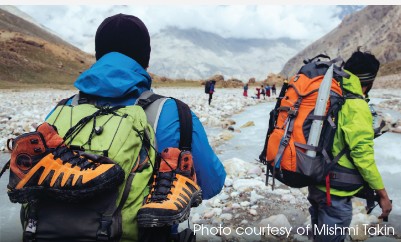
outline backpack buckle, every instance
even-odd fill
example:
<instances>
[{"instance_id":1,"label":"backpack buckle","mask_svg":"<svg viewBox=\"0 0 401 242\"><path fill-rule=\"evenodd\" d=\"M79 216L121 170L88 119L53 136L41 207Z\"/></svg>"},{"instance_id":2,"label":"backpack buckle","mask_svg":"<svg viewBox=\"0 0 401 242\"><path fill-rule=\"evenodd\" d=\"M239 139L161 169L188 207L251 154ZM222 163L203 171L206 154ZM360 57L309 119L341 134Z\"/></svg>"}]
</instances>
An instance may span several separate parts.
<instances>
[{"instance_id":1,"label":"backpack buckle","mask_svg":"<svg viewBox=\"0 0 401 242\"><path fill-rule=\"evenodd\" d=\"M89 102L89 100L88 99L84 97L80 97L78 101L78 103L79 105L84 104L88 104Z\"/></svg>"},{"instance_id":2,"label":"backpack buckle","mask_svg":"<svg viewBox=\"0 0 401 242\"><path fill-rule=\"evenodd\" d=\"M139 99L137 103L138 105L144 108L149 105L150 102L151 104L151 100L147 98L148 99Z\"/></svg>"},{"instance_id":3,"label":"backpack buckle","mask_svg":"<svg viewBox=\"0 0 401 242\"><path fill-rule=\"evenodd\" d=\"M37 226L37 220L32 218L29 218L28 221L28 223L23 233L23 235L24 241L29 242L37 241L35 239L35 237Z\"/></svg>"},{"instance_id":4,"label":"backpack buckle","mask_svg":"<svg viewBox=\"0 0 401 242\"><path fill-rule=\"evenodd\" d=\"M288 111L288 115L292 117L296 117L298 112L298 110L294 109L296 110L290 110Z\"/></svg>"},{"instance_id":5,"label":"backpack buckle","mask_svg":"<svg viewBox=\"0 0 401 242\"><path fill-rule=\"evenodd\" d=\"M110 227L112 223L112 221L111 220L107 220L103 218L102 219L100 222L100 226L98 230L96 235L97 239L97 241L109 241L110 239Z\"/></svg>"}]
</instances>

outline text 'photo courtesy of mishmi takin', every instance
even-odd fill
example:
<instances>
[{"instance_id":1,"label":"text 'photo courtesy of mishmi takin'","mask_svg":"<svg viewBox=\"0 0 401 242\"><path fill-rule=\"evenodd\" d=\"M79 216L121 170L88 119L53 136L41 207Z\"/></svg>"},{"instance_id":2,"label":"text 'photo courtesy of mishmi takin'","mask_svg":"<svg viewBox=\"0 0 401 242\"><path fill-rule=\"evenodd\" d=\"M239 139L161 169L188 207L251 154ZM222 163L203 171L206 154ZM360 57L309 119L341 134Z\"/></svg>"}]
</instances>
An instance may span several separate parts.
<instances>
[{"instance_id":1,"label":"text 'photo courtesy of mishmi takin'","mask_svg":"<svg viewBox=\"0 0 401 242\"><path fill-rule=\"evenodd\" d=\"M325 224L320 227L316 225L312 227L310 224L304 227L299 227L295 228L291 227L277 227L268 225L264 227L252 227L240 226L235 228L222 226L222 225L211 227L200 224L194 224L194 233L204 236L215 235L227 235L225 236L233 235L237 237L242 237L256 235L269 235L289 238L292 234L296 234L306 236L314 234L321 235L358 235L362 233L369 236L388 236L395 235L394 227L385 225L381 226L372 226L369 224L356 225L351 227L329 226Z\"/></svg>"}]
</instances>

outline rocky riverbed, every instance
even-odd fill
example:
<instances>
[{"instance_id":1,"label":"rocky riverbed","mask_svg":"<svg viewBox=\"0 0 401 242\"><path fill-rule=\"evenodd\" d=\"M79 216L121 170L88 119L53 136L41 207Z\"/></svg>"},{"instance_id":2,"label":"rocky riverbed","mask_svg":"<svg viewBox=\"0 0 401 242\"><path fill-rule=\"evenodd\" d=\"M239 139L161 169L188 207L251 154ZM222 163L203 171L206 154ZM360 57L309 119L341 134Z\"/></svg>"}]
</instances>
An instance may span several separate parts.
<instances>
[{"instance_id":1,"label":"rocky riverbed","mask_svg":"<svg viewBox=\"0 0 401 242\"><path fill-rule=\"evenodd\" d=\"M199 241L303 241L308 240L306 233L310 219L308 215L308 203L306 199L306 189L294 189L278 184L273 191L271 186L265 186L265 167L251 158L243 160L238 158L238 153L245 152L238 147L237 153L231 152L231 157L222 161L227 172L227 177L224 188L220 194L210 200L206 200L197 208L193 208L189 221L193 230L197 230L197 237ZM237 124L232 116L241 112L249 106L265 103L272 107L275 99L259 100L242 97L241 89L218 89L214 95L211 107L207 103L208 95L204 94L202 89L180 89L162 88L154 91L160 94L178 98L189 104L204 125L208 134L209 141L218 154L226 152L218 148L237 136L245 135L255 124L251 117L246 123ZM6 151L6 140L25 132L34 131L36 126L42 122L58 101L75 93L74 91L58 90L25 90L0 90L1 103L0 108L0 151ZM373 90L371 97L384 113L390 131L397 132L401 128L399 108L400 96L393 90ZM362 225L366 223L369 228L377 225L384 226L374 215L367 215L362 201L355 199L353 202L354 206L352 226L367 229ZM0 221L0 230L7 229L8 236L19 235L18 231L11 232L6 223L11 219L17 225L18 215L18 209L11 209L9 213L2 213ZM0 201L3 205L10 204L4 189L6 183L3 178ZM352 240L376 239L363 231L359 231L358 235L353 235ZM4 153L0 162L2 168L8 154ZM270 110L262 110L264 122ZM279 228L276 232L270 229L260 232L260 228ZM264 140L265 128L261 131L257 131ZM399 238L399 234L385 238L391 239ZM181 229L185 228L186 224L179 225ZM3 210L8 206L1 206Z\"/></svg>"}]
</instances>

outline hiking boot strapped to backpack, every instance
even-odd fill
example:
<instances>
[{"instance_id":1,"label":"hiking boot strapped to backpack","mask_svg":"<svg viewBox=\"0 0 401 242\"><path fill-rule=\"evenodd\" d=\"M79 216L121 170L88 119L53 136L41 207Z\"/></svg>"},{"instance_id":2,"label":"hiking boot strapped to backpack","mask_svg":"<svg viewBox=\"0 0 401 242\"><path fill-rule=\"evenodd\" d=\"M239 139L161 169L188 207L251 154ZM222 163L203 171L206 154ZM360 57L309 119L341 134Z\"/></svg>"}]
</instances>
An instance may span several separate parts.
<instances>
[{"instance_id":1,"label":"hiking boot strapped to backpack","mask_svg":"<svg viewBox=\"0 0 401 242\"><path fill-rule=\"evenodd\" d=\"M77 241L138 241L137 213L148 196L151 179L154 172L153 168L157 155L155 147L155 135L152 126L156 129L159 116L166 98L146 91L137 101L138 105L123 107L96 106L96 97L80 93L72 98L61 101L46 121L57 127L58 135L54 132L53 137L60 141L63 136L65 145L58 146L53 149L54 143L47 140L42 141L50 148L43 154L39 154L39 150L35 151L36 138L33 145L29 143L33 136L47 135L39 128L37 132L25 135L29 140L27 147L33 147L32 154L36 152L41 156L31 156L34 162L45 155L46 163L56 162L61 163L57 169L63 169L67 172L69 168L82 172L103 171L110 166L109 170L116 169L115 173L124 174L123 183L115 190L103 189L101 193L94 192L77 203L72 203L68 200L55 198L44 192L42 196L28 197L20 202L30 202L22 206L21 212L21 219L24 230L23 241L61 241L66 242ZM173 171L175 183L184 184L180 189L171 186L170 191L185 192L184 188L188 189L190 183L195 189L189 206L198 204L201 200L201 191L196 184L189 144L182 138L180 142L181 154L180 165ZM181 137L188 137L192 140L192 118L188 105L175 99L179 113L181 127L187 127L187 122L191 122L191 130L181 128ZM17 138L12 145L15 152L20 151L19 143L27 139ZM28 163L23 159L16 158L14 162L25 167ZM186 208L182 218L187 217L190 210ZM99 162L112 160L116 163L111 165L106 162ZM84 192L80 191L74 199ZM79 173L84 179L86 174ZM69 185L71 181L67 180L65 184ZM117 168L112 167L121 167L119 173ZM143 109L147 109L146 115ZM11 183L15 182L10 178Z\"/></svg>"},{"instance_id":2,"label":"hiking boot strapped to backpack","mask_svg":"<svg viewBox=\"0 0 401 242\"><path fill-rule=\"evenodd\" d=\"M71 201L84 199L112 188L116 188L124 181L124 171L111 160L106 157L100 156L91 156L74 152L64 144L64 140L58 135L54 127L46 123L44 123L38 127L36 132L27 133L17 137L12 143L12 147L8 147L12 151L10 165L10 177L8 187L8 194L11 202L26 203L39 198L44 195L63 200L67 200Z\"/></svg>"},{"instance_id":3,"label":"hiking boot strapped to backpack","mask_svg":"<svg viewBox=\"0 0 401 242\"><path fill-rule=\"evenodd\" d=\"M188 218L190 212L190 208L198 206L202 201L202 195L200 187L196 183L196 175L191 152L192 142L192 132L193 128L192 121L192 115L188 106L179 100L175 99L177 107L180 125L180 135L179 148L172 147L164 149L157 161L152 187L143 207L138 212L138 223L140 227L158 227L176 224L181 222ZM144 99L139 100L145 108L149 105L160 100L161 96L145 92L143 95ZM148 121L153 124L156 130L157 124L154 116L148 114ZM149 107L151 108L161 107L163 103Z\"/></svg>"},{"instance_id":4,"label":"hiking boot strapped to backpack","mask_svg":"<svg viewBox=\"0 0 401 242\"><path fill-rule=\"evenodd\" d=\"M83 99L79 99L77 104L68 105L65 100L60 103L46 121L56 126L59 134L64 139L67 146L77 152L84 152L89 154L109 158L121 167L124 172L123 183L116 189L101 193L75 203L48 198L35 200L22 208L21 215L23 223L25 241L131 241L137 237L137 228L135 214L142 204L143 199L148 193L148 182L153 172L152 166L157 153L150 147L154 145L154 133L147 121L146 114L140 106L114 107L103 106L99 107L86 103Z\"/></svg>"}]
</instances>

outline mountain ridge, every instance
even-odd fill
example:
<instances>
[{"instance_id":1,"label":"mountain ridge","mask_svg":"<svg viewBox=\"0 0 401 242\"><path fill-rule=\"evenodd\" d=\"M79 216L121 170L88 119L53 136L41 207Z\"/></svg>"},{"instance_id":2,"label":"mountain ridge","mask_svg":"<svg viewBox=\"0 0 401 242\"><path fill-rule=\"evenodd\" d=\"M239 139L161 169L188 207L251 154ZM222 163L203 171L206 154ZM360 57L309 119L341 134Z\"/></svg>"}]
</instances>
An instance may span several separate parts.
<instances>
[{"instance_id":1,"label":"mountain ridge","mask_svg":"<svg viewBox=\"0 0 401 242\"><path fill-rule=\"evenodd\" d=\"M349 58L353 52L357 50L358 46L362 46L362 50L372 52L379 60L383 65L401 59L401 33L396 31L401 29L401 6L394 6L386 5L384 6L368 6L361 10L345 17L338 27L334 29L311 44L287 61L280 73L284 75L290 76L296 73L302 64L303 59L310 58L322 53L325 53L333 58L339 56L345 60Z\"/></svg>"}]
</instances>

